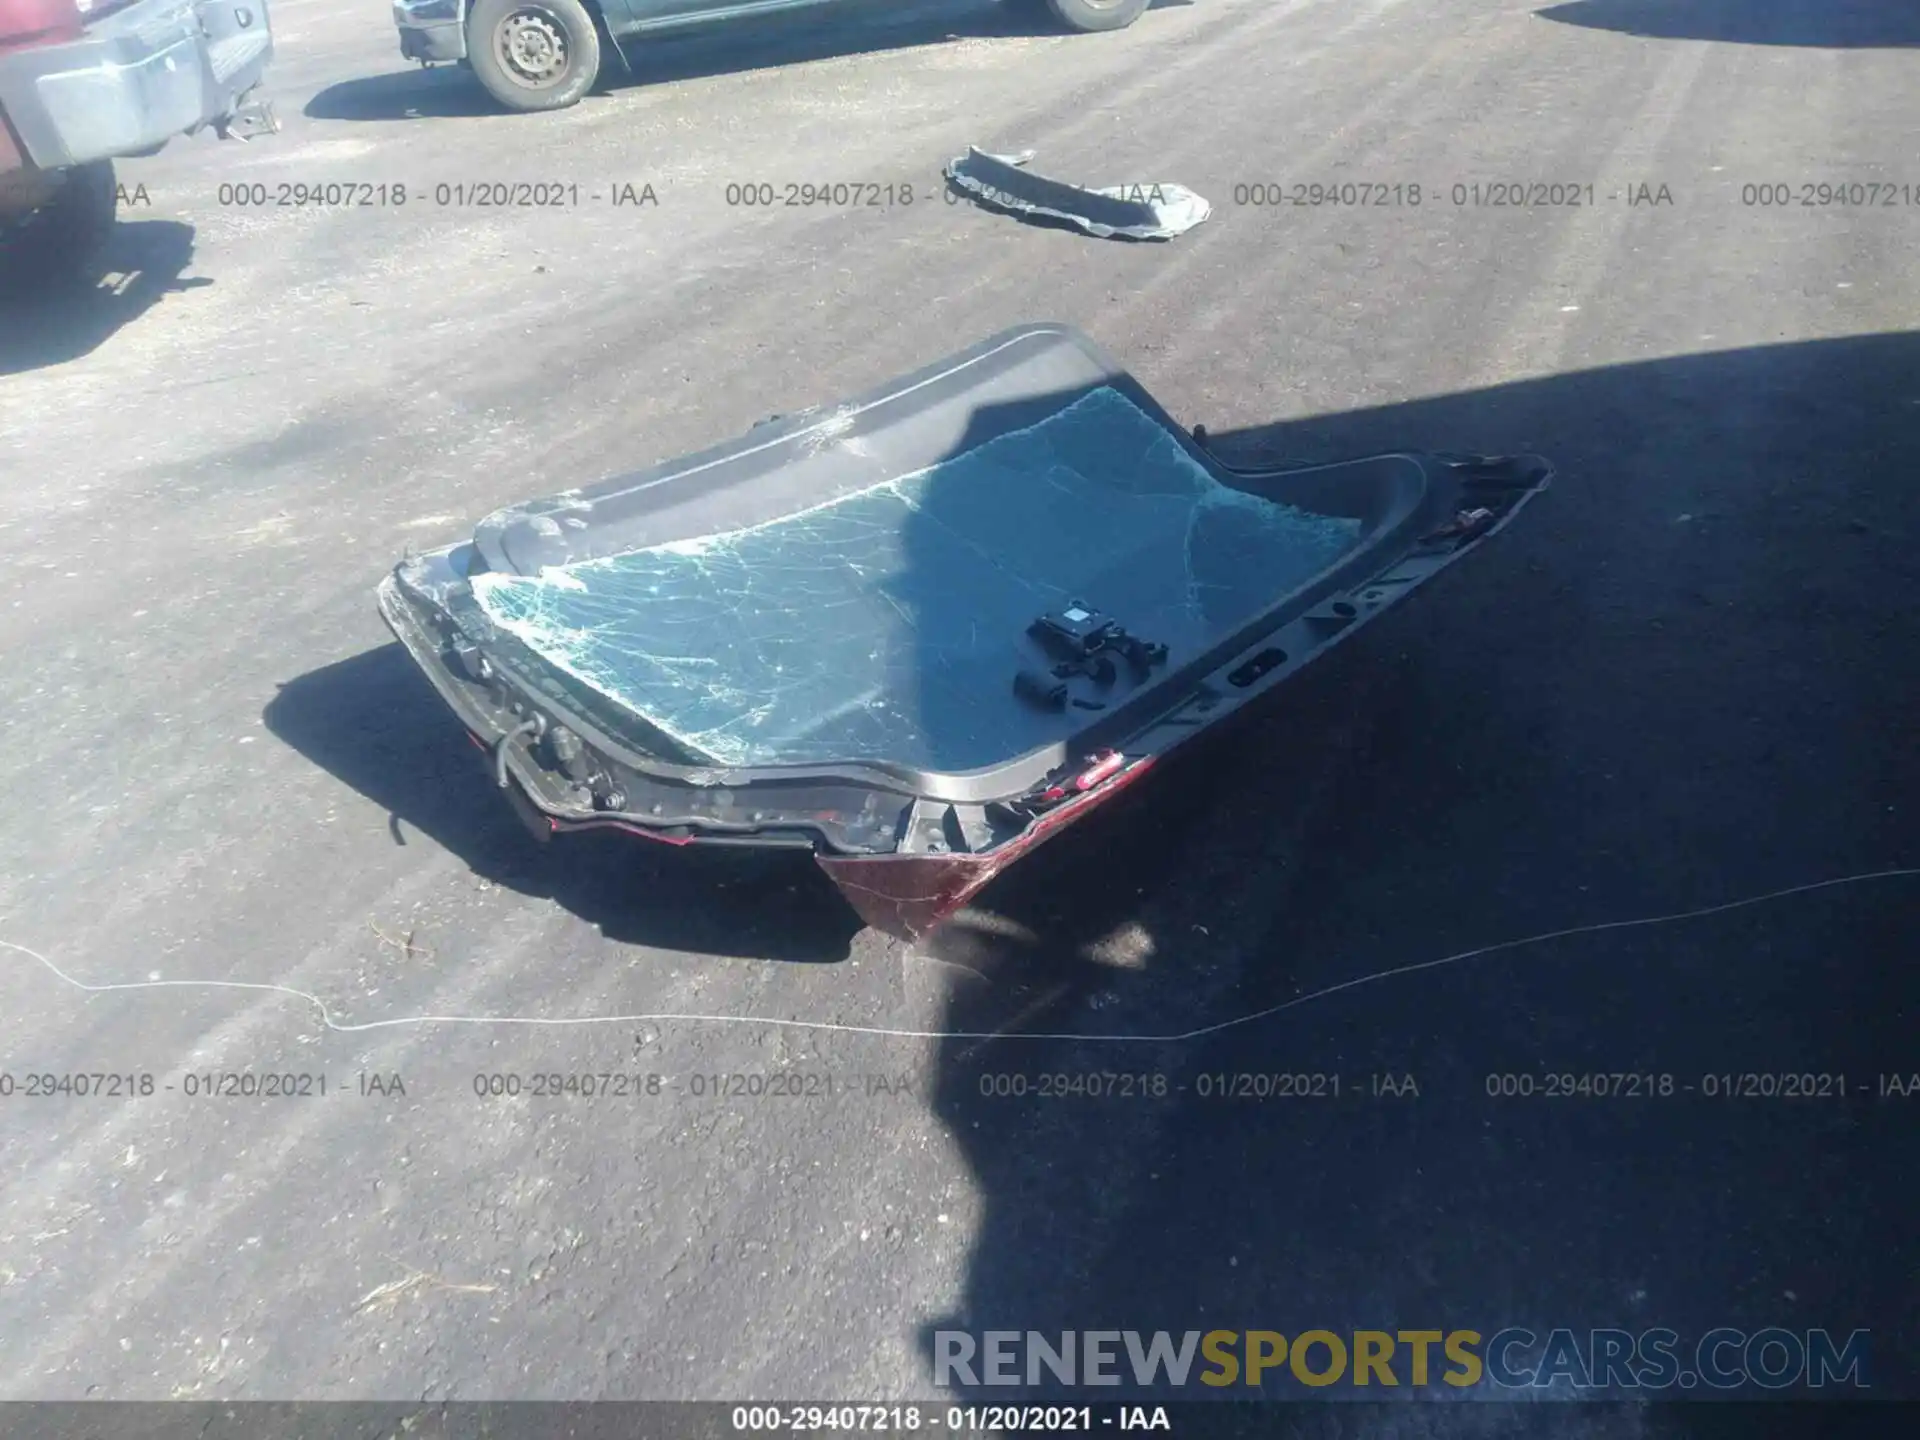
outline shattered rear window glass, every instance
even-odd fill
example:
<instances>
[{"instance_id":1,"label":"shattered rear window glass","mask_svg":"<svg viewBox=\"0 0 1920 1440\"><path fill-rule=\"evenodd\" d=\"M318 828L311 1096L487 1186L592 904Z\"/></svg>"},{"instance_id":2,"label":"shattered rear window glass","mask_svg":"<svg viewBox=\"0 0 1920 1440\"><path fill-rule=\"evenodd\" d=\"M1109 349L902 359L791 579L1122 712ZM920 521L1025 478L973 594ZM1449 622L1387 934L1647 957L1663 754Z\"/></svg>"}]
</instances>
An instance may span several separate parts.
<instances>
[{"instance_id":1,"label":"shattered rear window glass","mask_svg":"<svg viewBox=\"0 0 1920 1440\"><path fill-rule=\"evenodd\" d=\"M1218 483L1161 424L1112 387L1101 387L1029 428L1004 434L922 470L752 527L547 569L533 577L481 573L473 588L488 616L547 661L718 765L752 766L870 760L944 772L990 767L1065 738L1088 718L1025 705L1011 688L1023 635L1038 615L1084 600L1144 639L1168 645L1170 671L1247 621L1359 543L1359 522L1301 511Z\"/></svg>"}]
</instances>

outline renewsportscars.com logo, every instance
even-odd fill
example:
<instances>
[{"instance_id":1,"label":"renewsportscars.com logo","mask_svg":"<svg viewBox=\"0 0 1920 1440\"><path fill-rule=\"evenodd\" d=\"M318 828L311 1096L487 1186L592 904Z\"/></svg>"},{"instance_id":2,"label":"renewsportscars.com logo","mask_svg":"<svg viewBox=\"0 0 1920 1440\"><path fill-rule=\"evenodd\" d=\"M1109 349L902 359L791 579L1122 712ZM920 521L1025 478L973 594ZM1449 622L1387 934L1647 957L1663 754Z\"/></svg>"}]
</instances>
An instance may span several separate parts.
<instances>
[{"instance_id":1,"label":"renewsportscars.com logo","mask_svg":"<svg viewBox=\"0 0 1920 1440\"><path fill-rule=\"evenodd\" d=\"M1867 1388L1867 1330L1853 1330L1840 1340L1826 1330L1716 1328L1689 1342L1674 1330L1554 1329L1543 1334L1511 1326L1486 1336L1476 1330L1305 1330L1291 1335L1271 1330L1188 1332L1090 1331L1060 1333L938 1330L934 1336L934 1382L941 1386L1205 1387L1225 1388L1444 1387L1610 1392L1658 1390L1713 1391Z\"/></svg>"}]
</instances>

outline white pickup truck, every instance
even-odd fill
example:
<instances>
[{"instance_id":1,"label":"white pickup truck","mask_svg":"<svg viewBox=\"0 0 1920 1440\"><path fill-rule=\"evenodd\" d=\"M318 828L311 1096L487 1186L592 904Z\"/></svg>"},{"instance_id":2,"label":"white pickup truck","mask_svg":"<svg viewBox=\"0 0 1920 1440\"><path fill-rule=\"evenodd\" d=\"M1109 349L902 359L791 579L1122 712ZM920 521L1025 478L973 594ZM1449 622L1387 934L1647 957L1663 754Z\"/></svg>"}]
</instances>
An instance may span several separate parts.
<instances>
[{"instance_id":1,"label":"white pickup truck","mask_svg":"<svg viewBox=\"0 0 1920 1440\"><path fill-rule=\"evenodd\" d=\"M0 0L0 289L31 290L96 279L99 255L115 221L117 189L113 159L154 153L174 137L210 127L223 137L246 138L278 128L270 106L258 89L273 50L266 0Z\"/></svg>"}]
</instances>

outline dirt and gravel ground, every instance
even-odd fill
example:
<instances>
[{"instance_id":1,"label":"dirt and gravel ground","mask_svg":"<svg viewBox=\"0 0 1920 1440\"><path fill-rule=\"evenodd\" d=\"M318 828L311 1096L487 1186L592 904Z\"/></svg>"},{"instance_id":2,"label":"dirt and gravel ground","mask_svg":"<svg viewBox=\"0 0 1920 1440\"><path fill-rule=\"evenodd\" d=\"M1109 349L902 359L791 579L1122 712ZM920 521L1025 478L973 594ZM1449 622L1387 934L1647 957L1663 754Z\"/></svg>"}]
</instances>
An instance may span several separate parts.
<instances>
[{"instance_id":1,"label":"dirt and gravel ground","mask_svg":"<svg viewBox=\"0 0 1920 1440\"><path fill-rule=\"evenodd\" d=\"M929 1329L1625 1327L1872 1330L1879 1393L1911 1388L1919 1101L1879 1093L1914 1071L1920 894L1920 858L1915 478L1920 466L1920 184L1914 11L1891 0L1488 0L1197 0L1112 37L1041 37L981 4L882 8L663 47L579 109L541 118L494 115L464 74L404 69L378 0L282 0L274 9L284 133L244 148L196 140L128 164L117 286L80 306L0 315L0 687L10 700L1 765L0 1047L0 1396L11 1398L703 1398L931 1393ZM1074 322L1126 360L1175 413L1244 452L1312 458L1407 447L1545 452L1561 478L1510 534L1306 678L1271 722L1189 763L995 887L955 933L917 952L861 930L813 873L597 842L534 849L374 615L371 589L403 551L452 542L490 508L681 453L1036 318ZM1170 246L1107 244L944 203L939 166L972 141L1087 181L1178 180L1215 200L1215 218ZM930 1032L1011 1024L1118 1035L1192 1032L1380 972L1546 931L1680 913L1832 879L1846 882L1683 921L1583 934L1384 978L1184 1042L961 1042L629 1015L757 1016ZM675 1077L678 1091L617 1102L477 1098L474 1076L580 1071ZM1492 1099L1488 1076L1673 1075L1669 1098ZM694 1096L692 1076L881 1076L840 1099ZM907 186L913 204L730 207L728 185ZM325 1099L204 1098L188 1077L228 1071L325 1075ZM1147 1076L1131 1098L991 1099L983 1090L1092 1070ZM1711 1100L1709 1076L1840 1075L1844 1098ZM27 1075L153 1074L149 1098L26 1098ZM1339 1076L1337 1100L1206 1099L1236 1074ZM1419 205L1252 204L1297 185L1423 186ZM407 186L405 206L279 206L280 185ZM458 189L505 180L560 186L560 206L475 209ZM1489 204L1513 183L1578 188L1578 206Z\"/></svg>"}]
</instances>

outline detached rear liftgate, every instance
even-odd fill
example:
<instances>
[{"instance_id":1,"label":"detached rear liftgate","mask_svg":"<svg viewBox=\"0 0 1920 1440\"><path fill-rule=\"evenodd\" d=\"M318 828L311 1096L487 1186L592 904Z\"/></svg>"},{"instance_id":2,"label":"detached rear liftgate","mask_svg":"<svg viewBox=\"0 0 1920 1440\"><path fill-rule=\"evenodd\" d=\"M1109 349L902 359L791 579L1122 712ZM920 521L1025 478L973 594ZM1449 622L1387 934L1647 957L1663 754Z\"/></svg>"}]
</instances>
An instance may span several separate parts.
<instances>
[{"instance_id":1,"label":"detached rear liftgate","mask_svg":"<svg viewBox=\"0 0 1920 1440\"><path fill-rule=\"evenodd\" d=\"M611 826L664 842L808 847L868 924L908 939L923 936L1013 861L1140 778L1159 757L1269 697L1300 669L1501 529L1550 479L1541 459L1392 454L1307 469L1247 470L1224 466L1089 339L1062 325L1021 327L841 406L773 421L724 446L593 487L509 508L481 522L472 542L403 562L380 588L386 621L491 758L495 777L538 833Z\"/></svg>"}]
</instances>

